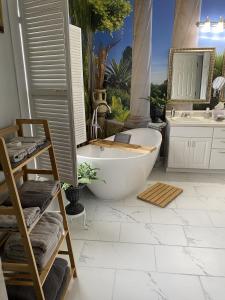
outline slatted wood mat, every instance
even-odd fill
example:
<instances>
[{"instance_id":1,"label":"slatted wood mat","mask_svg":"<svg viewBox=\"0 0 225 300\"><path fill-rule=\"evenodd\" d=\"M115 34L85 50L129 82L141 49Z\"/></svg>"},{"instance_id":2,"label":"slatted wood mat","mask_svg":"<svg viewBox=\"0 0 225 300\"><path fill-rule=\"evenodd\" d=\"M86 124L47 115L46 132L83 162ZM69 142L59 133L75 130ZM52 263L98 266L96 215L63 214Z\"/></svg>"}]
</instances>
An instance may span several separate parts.
<instances>
[{"instance_id":1,"label":"slatted wood mat","mask_svg":"<svg viewBox=\"0 0 225 300\"><path fill-rule=\"evenodd\" d=\"M183 189L170 185L159 182L155 184L148 188L143 192L138 195L138 198L144 201L146 201L152 204L162 207L162 208L166 206L179 195L183 192Z\"/></svg>"}]
</instances>

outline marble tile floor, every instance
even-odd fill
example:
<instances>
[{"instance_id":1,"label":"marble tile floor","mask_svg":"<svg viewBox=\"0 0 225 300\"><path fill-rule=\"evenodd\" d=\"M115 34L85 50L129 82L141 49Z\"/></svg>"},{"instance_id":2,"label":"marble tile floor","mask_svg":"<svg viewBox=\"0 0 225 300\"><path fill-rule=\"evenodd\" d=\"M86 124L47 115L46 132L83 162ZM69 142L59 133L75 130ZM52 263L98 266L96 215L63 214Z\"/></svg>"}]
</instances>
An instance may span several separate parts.
<instances>
[{"instance_id":1,"label":"marble tile floor","mask_svg":"<svg viewBox=\"0 0 225 300\"><path fill-rule=\"evenodd\" d=\"M116 201L105 201L97 199L87 190L82 193L81 197L87 211L88 230L83 229L81 220L77 220L70 223L71 234L77 266L78 278L72 281L66 296L66 300L225 300L225 175L217 174L166 173L163 168L155 168L149 178L147 185L159 181L173 184L183 188L184 192L166 208L162 209L138 200L135 195Z\"/></svg>"}]
</instances>

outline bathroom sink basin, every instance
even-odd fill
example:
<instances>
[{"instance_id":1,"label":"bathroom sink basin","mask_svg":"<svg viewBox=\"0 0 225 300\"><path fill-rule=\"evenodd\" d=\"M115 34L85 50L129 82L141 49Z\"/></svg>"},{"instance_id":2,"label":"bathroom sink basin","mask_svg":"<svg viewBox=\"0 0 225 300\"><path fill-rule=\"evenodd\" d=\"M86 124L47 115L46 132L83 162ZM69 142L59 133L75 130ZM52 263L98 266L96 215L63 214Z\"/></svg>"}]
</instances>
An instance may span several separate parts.
<instances>
[{"instance_id":1,"label":"bathroom sink basin","mask_svg":"<svg viewBox=\"0 0 225 300\"><path fill-rule=\"evenodd\" d=\"M204 118L202 117L175 117L171 118L171 121L179 122L183 123L190 122L203 122L204 120Z\"/></svg>"}]
</instances>

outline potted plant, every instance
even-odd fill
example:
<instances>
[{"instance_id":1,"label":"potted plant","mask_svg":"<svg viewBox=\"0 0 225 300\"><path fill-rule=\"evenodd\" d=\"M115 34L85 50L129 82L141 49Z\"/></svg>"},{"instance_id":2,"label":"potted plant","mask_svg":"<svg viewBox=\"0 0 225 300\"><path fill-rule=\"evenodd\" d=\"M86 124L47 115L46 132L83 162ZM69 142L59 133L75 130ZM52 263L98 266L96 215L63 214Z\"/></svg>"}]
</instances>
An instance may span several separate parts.
<instances>
[{"instance_id":1,"label":"potted plant","mask_svg":"<svg viewBox=\"0 0 225 300\"><path fill-rule=\"evenodd\" d=\"M81 163L78 169L78 186L75 187L67 183L63 183L62 188L65 192L67 200L70 202L66 207L66 213L69 215L75 215L80 214L84 211L84 207L81 203L77 202L79 201L80 191L81 190L88 184L89 184L100 179L97 176L97 172L98 168L93 168L86 162L82 163Z\"/></svg>"},{"instance_id":2,"label":"potted plant","mask_svg":"<svg viewBox=\"0 0 225 300\"><path fill-rule=\"evenodd\" d=\"M151 95L146 98L141 98L150 102L150 115L153 123L160 123L163 121L164 121L165 116L164 115L167 102L166 89L166 83L164 83L160 85L154 84L151 85Z\"/></svg>"}]
</instances>

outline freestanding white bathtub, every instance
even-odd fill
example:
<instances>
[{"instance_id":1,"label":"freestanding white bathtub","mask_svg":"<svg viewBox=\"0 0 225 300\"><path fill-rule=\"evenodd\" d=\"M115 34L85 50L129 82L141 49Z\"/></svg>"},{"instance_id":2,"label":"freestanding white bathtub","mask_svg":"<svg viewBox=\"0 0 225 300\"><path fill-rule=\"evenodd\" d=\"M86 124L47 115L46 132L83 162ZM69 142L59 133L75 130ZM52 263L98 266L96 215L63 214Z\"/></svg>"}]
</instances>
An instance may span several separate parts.
<instances>
[{"instance_id":1,"label":"freestanding white bathtub","mask_svg":"<svg viewBox=\"0 0 225 300\"><path fill-rule=\"evenodd\" d=\"M130 194L138 191L144 184L154 165L158 155L162 139L161 133L153 129L147 128L139 128L126 131L124 133L131 134L130 144L137 144L145 146L156 146L157 149L151 153L145 154L110 148L103 148L104 150L100 149L100 147L93 145L84 146L78 149L77 153L78 159L78 163L87 162L93 167L99 168L98 175L99 179L104 179L105 183L102 181L98 181L87 186L97 197L105 200L122 199ZM106 139L113 140L114 136Z\"/></svg>"}]
</instances>

